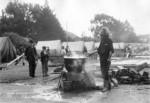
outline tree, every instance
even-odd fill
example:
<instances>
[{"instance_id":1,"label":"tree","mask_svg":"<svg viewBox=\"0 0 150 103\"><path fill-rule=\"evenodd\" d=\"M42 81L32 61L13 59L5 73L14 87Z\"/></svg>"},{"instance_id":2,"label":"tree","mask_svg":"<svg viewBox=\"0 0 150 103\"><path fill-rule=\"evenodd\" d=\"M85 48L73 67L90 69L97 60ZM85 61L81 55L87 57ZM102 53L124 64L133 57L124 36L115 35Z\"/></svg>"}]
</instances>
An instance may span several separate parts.
<instances>
[{"instance_id":1,"label":"tree","mask_svg":"<svg viewBox=\"0 0 150 103\"><path fill-rule=\"evenodd\" d=\"M2 35L5 36L9 37L11 41L17 50L18 49L20 48L20 46L24 46L24 47L29 45L29 44L24 37L18 35L18 34L10 32L8 34L7 32Z\"/></svg>"},{"instance_id":2,"label":"tree","mask_svg":"<svg viewBox=\"0 0 150 103\"><path fill-rule=\"evenodd\" d=\"M16 1L12 1L14 2L9 2L7 6L3 12L2 11L3 15L1 19L0 26L1 33L8 32L13 32L25 37L31 37L36 40L34 41L45 40L51 40L58 39L65 40L65 35L66 35L60 24L58 20L51 10L49 6L46 3L43 7L37 4L34 4L36 5L23 3Z\"/></svg>"},{"instance_id":3,"label":"tree","mask_svg":"<svg viewBox=\"0 0 150 103\"><path fill-rule=\"evenodd\" d=\"M88 42L89 41L100 42L100 39L99 38L89 37L87 36L85 36L81 38L83 41Z\"/></svg>"},{"instance_id":4,"label":"tree","mask_svg":"<svg viewBox=\"0 0 150 103\"><path fill-rule=\"evenodd\" d=\"M137 42L138 40L138 39L135 32L134 31L133 27L130 24L126 19L125 23L118 20L110 16L103 14L98 14L96 15L95 16L93 20L91 20L91 22L92 28L91 26L91 31L95 37L99 37L100 31L102 27L108 27L111 32L112 35L111 36L114 42Z\"/></svg>"},{"instance_id":5,"label":"tree","mask_svg":"<svg viewBox=\"0 0 150 103\"><path fill-rule=\"evenodd\" d=\"M14 2L9 2L4 12L3 13L1 20L1 28L0 28L2 33L7 32L14 32L20 34L21 36L25 36L25 37L31 33L32 33L32 27L33 23L31 18L30 11L28 7L29 7L29 5L24 3L19 3L16 1Z\"/></svg>"}]
</instances>

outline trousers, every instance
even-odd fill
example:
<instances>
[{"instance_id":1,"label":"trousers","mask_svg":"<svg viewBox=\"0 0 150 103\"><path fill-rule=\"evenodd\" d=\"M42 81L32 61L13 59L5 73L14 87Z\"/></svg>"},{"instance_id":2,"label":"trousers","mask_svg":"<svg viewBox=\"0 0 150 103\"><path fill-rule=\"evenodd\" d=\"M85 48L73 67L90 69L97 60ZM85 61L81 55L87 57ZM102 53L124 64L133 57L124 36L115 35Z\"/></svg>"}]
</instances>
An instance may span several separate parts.
<instances>
[{"instance_id":1,"label":"trousers","mask_svg":"<svg viewBox=\"0 0 150 103\"><path fill-rule=\"evenodd\" d=\"M48 68L48 62L42 62L42 69L43 77L46 76L47 76Z\"/></svg>"},{"instance_id":2,"label":"trousers","mask_svg":"<svg viewBox=\"0 0 150 103\"><path fill-rule=\"evenodd\" d=\"M35 60L28 60L29 66L29 76L31 77L35 77L35 72L36 64Z\"/></svg>"},{"instance_id":3,"label":"trousers","mask_svg":"<svg viewBox=\"0 0 150 103\"><path fill-rule=\"evenodd\" d=\"M110 63L108 60L107 62L109 54L105 53L107 54L100 55L100 59L101 71L103 79L103 84L104 88L111 89L111 85L109 79L109 71Z\"/></svg>"}]
</instances>

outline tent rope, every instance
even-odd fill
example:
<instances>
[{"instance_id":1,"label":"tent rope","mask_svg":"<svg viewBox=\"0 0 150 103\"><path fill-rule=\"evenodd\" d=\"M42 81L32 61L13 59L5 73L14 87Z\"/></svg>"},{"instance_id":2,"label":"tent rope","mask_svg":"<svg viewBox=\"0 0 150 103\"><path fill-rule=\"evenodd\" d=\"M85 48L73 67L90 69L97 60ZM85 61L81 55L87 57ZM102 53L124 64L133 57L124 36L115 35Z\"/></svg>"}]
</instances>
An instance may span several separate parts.
<instances>
[{"instance_id":1,"label":"tent rope","mask_svg":"<svg viewBox=\"0 0 150 103\"><path fill-rule=\"evenodd\" d=\"M6 67L13 63L17 60L21 59L20 58L24 56L24 52L23 54L19 56L13 60L11 62L7 63Z\"/></svg>"}]
</instances>

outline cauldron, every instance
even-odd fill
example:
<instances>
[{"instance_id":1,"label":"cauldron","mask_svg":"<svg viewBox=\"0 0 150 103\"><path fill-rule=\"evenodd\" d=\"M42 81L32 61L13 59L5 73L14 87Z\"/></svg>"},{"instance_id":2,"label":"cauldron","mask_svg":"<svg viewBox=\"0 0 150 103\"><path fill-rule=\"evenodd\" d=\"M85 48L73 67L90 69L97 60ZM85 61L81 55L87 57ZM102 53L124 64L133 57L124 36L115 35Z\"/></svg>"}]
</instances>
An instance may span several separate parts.
<instances>
[{"instance_id":1,"label":"cauldron","mask_svg":"<svg viewBox=\"0 0 150 103\"><path fill-rule=\"evenodd\" d=\"M82 72L86 61L86 57L64 57L64 61L65 67L68 72L72 72L81 73Z\"/></svg>"}]
</instances>

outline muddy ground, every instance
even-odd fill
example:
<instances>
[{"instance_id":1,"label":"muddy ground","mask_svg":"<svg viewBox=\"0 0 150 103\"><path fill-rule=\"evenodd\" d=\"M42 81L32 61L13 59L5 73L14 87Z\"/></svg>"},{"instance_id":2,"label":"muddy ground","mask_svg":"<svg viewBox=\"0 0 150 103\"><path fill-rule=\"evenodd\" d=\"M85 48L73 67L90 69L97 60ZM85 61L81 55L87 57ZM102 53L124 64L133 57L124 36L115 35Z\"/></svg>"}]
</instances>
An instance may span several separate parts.
<instances>
[{"instance_id":1,"label":"muddy ground","mask_svg":"<svg viewBox=\"0 0 150 103\"><path fill-rule=\"evenodd\" d=\"M34 78L29 78L28 75L28 64L26 63L25 67L24 65L23 67L21 63L16 66L14 65L9 66L9 70L0 71L0 103L81 103L110 103L150 103L150 86L148 85L119 85L119 87L115 88L108 92L102 93L102 92L98 90L86 91L82 92L84 91L69 92L65 93L61 91L55 90L58 86L58 81L59 75L57 74L50 74L56 68L49 68L49 74L51 76L46 77L42 77L41 65L39 63L36 70L36 77ZM102 83L101 74L97 67L95 66L91 63L92 64L87 64L85 70L89 73L93 74L94 77L97 85L102 85Z\"/></svg>"}]
</instances>

